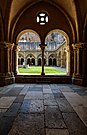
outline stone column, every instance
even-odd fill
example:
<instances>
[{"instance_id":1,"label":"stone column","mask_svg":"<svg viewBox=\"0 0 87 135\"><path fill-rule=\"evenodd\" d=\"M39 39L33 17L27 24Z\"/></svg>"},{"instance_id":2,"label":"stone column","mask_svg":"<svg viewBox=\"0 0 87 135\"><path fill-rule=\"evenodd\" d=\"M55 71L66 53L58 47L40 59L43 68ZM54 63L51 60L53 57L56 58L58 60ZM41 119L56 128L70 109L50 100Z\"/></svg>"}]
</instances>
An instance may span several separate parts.
<instances>
[{"instance_id":1,"label":"stone column","mask_svg":"<svg viewBox=\"0 0 87 135\"><path fill-rule=\"evenodd\" d=\"M5 42L5 71L7 76L11 76L12 68L12 54L13 44Z\"/></svg>"},{"instance_id":2,"label":"stone column","mask_svg":"<svg viewBox=\"0 0 87 135\"><path fill-rule=\"evenodd\" d=\"M83 43L77 43L76 45L75 43L76 56L75 60L76 62L76 76L81 77L81 75L80 71L82 66L81 63L80 55L82 54L80 54L82 51L82 47Z\"/></svg>"},{"instance_id":3,"label":"stone column","mask_svg":"<svg viewBox=\"0 0 87 135\"><path fill-rule=\"evenodd\" d=\"M77 71L77 49L75 45L76 44L72 44L73 49L74 53L74 71L73 75L75 78Z\"/></svg>"},{"instance_id":4,"label":"stone column","mask_svg":"<svg viewBox=\"0 0 87 135\"><path fill-rule=\"evenodd\" d=\"M46 44L45 46L45 44L43 45L40 44L41 49L42 53L42 71L41 75L45 75L44 70L44 52Z\"/></svg>"},{"instance_id":5,"label":"stone column","mask_svg":"<svg viewBox=\"0 0 87 135\"><path fill-rule=\"evenodd\" d=\"M14 61L14 74L17 75L18 71L18 56L19 46L18 45L14 45L14 53L13 57Z\"/></svg>"},{"instance_id":6,"label":"stone column","mask_svg":"<svg viewBox=\"0 0 87 135\"><path fill-rule=\"evenodd\" d=\"M46 57L46 59L47 57L46 62L47 67L49 64L48 65L49 61L48 63L49 59L48 61L49 55L48 57L48 52L45 53L47 53Z\"/></svg>"},{"instance_id":7,"label":"stone column","mask_svg":"<svg viewBox=\"0 0 87 135\"><path fill-rule=\"evenodd\" d=\"M0 43L0 72L1 74L5 73L5 63L4 65L5 60L4 53L4 49L5 47L3 43Z\"/></svg>"},{"instance_id":8,"label":"stone column","mask_svg":"<svg viewBox=\"0 0 87 135\"><path fill-rule=\"evenodd\" d=\"M68 75L72 74L70 73L71 69L71 65L70 61L71 63L70 57L71 59L71 50L69 45L67 45L66 50L66 69L67 75Z\"/></svg>"},{"instance_id":9,"label":"stone column","mask_svg":"<svg viewBox=\"0 0 87 135\"><path fill-rule=\"evenodd\" d=\"M82 47L82 77L85 78L86 78L87 72L87 63L86 65L87 61L87 44L83 44Z\"/></svg>"},{"instance_id":10,"label":"stone column","mask_svg":"<svg viewBox=\"0 0 87 135\"><path fill-rule=\"evenodd\" d=\"M35 59L35 64L37 67L38 62L37 64L37 56Z\"/></svg>"}]
</instances>

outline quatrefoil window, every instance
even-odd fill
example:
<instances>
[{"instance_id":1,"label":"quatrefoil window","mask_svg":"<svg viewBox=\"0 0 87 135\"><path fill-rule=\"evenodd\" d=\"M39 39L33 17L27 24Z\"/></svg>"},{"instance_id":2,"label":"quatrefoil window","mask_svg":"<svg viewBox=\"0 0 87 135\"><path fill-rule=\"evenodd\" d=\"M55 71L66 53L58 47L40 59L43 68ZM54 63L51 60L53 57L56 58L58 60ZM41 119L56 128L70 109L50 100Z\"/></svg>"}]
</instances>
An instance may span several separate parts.
<instances>
[{"instance_id":1,"label":"quatrefoil window","mask_svg":"<svg viewBox=\"0 0 87 135\"><path fill-rule=\"evenodd\" d=\"M37 22L38 23L41 25L46 25L44 24L48 23L48 17L47 13L42 12L37 15L37 20L36 18Z\"/></svg>"}]
</instances>

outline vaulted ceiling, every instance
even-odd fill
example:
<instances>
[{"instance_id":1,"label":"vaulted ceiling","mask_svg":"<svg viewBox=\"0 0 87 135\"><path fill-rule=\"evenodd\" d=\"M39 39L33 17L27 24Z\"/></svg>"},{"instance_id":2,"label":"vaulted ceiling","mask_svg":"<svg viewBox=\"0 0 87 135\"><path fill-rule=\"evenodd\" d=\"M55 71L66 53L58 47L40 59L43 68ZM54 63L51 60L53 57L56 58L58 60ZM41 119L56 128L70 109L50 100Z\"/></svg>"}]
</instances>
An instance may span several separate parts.
<instances>
[{"instance_id":1,"label":"vaulted ceiling","mask_svg":"<svg viewBox=\"0 0 87 135\"><path fill-rule=\"evenodd\" d=\"M87 0L8 0L10 1L6 0L0 0L0 12L1 12L4 23L7 24L5 27L7 27L8 24L8 31L6 28L5 28L8 32L11 27L12 23L15 21L15 17L20 16L26 9L31 7L36 4L42 1L45 2L49 3L55 6L61 11L63 12L66 17L70 20L73 26L74 27L77 34L77 37L79 37L78 35L80 30L81 32L82 28L82 24L84 23L84 19L86 15L87 9ZM79 41L79 38L78 39Z\"/></svg>"}]
</instances>

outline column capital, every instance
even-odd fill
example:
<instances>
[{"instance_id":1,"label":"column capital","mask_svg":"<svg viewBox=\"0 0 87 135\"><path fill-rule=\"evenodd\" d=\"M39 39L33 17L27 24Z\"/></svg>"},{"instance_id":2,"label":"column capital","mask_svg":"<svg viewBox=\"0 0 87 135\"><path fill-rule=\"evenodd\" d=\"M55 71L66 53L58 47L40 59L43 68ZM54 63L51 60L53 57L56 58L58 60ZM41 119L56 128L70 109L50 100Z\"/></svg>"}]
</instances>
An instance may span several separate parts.
<instances>
[{"instance_id":1,"label":"column capital","mask_svg":"<svg viewBox=\"0 0 87 135\"><path fill-rule=\"evenodd\" d=\"M6 42L0 42L0 47L4 49L4 48L13 49L14 45L14 43Z\"/></svg>"},{"instance_id":2,"label":"column capital","mask_svg":"<svg viewBox=\"0 0 87 135\"><path fill-rule=\"evenodd\" d=\"M20 47L19 45L15 44L14 45L14 49L13 47L14 51L19 51Z\"/></svg>"},{"instance_id":3,"label":"column capital","mask_svg":"<svg viewBox=\"0 0 87 135\"><path fill-rule=\"evenodd\" d=\"M72 45L73 49L76 49L85 48L83 47L87 48L87 43L85 42L80 42L76 43L73 43Z\"/></svg>"},{"instance_id":4,"label":"column capital","mask_svg":"<svg viewBox=\"0 0 87 135\"><path fill-rule=\"evenodd\" d=\"M43 51L47 45L48 44L42 44L38 45L40 46Z\"/></svg>"}]
</instances>

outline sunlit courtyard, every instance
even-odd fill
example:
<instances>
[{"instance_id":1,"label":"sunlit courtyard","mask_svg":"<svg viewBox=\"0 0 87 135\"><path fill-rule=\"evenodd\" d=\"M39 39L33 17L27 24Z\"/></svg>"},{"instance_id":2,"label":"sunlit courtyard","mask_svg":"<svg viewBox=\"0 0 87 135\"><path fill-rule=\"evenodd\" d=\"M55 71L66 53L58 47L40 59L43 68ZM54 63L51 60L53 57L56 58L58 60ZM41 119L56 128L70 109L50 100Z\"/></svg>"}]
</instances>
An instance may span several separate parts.
<instances>
[{"instance_id":1,"label":"sunlit courtyard","mask_svg":"<svg viewBox=\"0 0 87 135\"><path fill-rule=\"evenodd\" d=\"M40 66L30 66L28 67L24 67L18 68L18 70L19 74L23 74L34 75L41 75L42 69L42 67ZM65 68L61 68L55 67L45 66L44 69L45 75L66 75L66 71Z\"/></svg>"}]
</instances>

